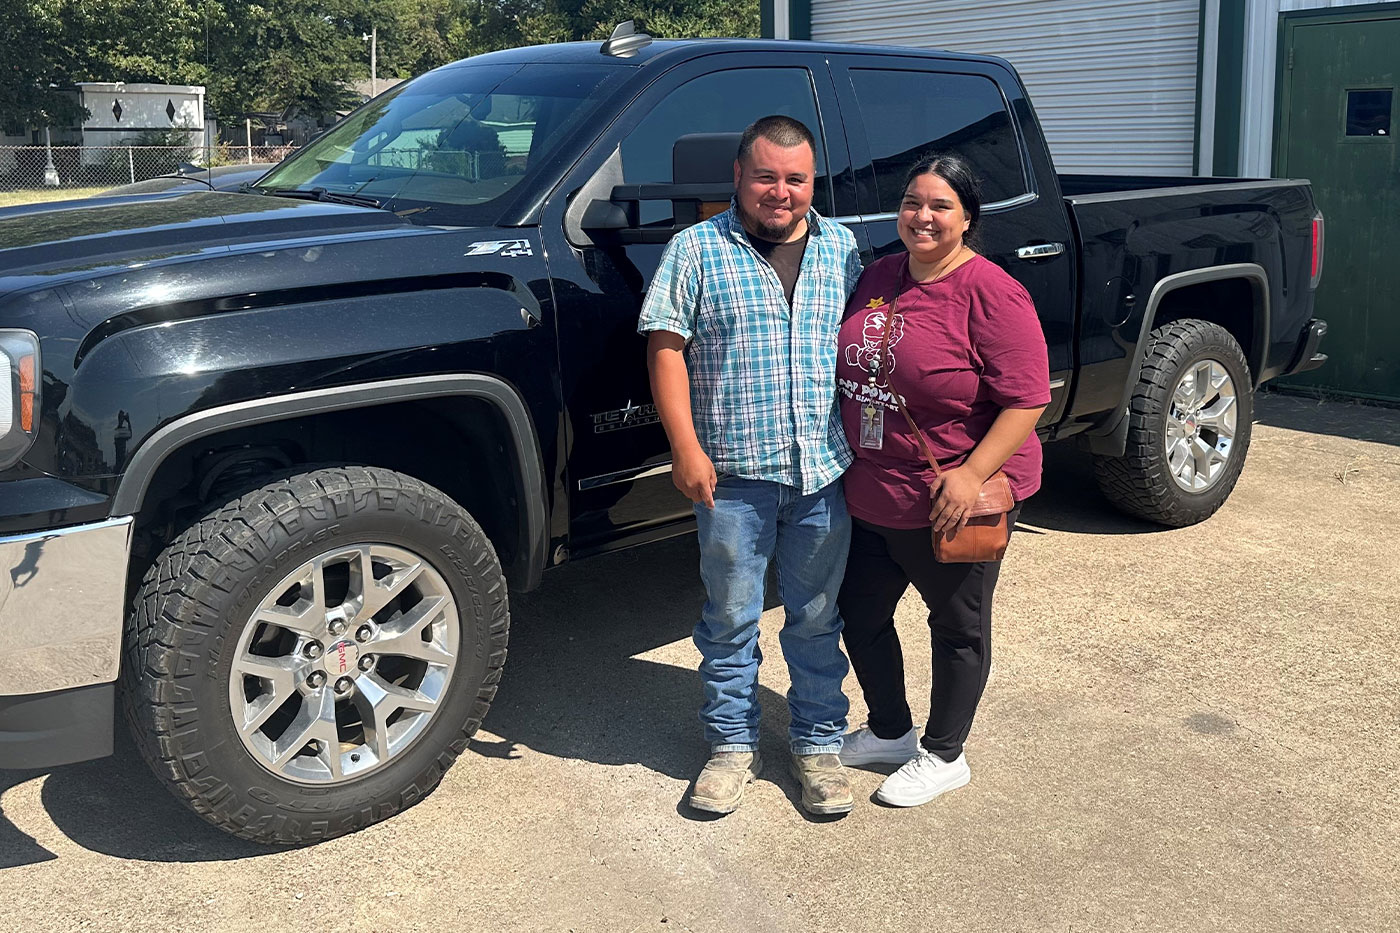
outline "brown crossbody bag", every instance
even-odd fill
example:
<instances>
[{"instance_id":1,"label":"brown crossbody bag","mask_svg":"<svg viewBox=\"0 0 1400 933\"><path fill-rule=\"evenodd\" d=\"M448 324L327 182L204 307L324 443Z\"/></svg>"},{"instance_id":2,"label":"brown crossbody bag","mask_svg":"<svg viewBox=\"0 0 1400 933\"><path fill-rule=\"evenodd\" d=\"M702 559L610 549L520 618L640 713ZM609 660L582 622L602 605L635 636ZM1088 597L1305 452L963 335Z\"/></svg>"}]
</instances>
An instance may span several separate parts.
<instances>
[{"instance_id":1,"label":"brown crossbody bag","mask_svg":"<svg viewBox=\"0 0 1400 933\"><path fill-rule=\"evenodd\" d=\"M977 500L969 510L967 524L958 531L931 532L935 560L944 563L969 563L1001 560L1007 548L1010 532L1008 514L1014 507L1014 499L1007 476L999 468L981 487ZM885 380L936 479L942 472L925 439L924 435L908 412L906 400L893 386L890 374L885 372ZM899 299L897 295L888 315L876 371L878 377L888 356L890 336Z\"/></svg>"}]
</instances>

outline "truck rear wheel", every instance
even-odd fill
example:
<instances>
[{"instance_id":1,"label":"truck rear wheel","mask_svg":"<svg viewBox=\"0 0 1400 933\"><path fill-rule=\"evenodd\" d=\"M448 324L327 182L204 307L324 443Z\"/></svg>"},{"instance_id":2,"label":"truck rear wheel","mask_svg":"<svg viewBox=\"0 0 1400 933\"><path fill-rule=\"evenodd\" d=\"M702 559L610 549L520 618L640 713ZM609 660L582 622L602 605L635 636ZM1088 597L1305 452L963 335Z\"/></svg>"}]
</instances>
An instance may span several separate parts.
<instances>
[{"instance_id":1,"label":"truck rear wheel","mask_svg":"<svg viewBox=\"0 0 1400 933\"><path fill-rule=\"evenodd\" d=\"M410 477L373 467L324 468L276 479L210 513L169 543L145 576L127 626L123 686L124 706L140 752L175 794L210 822L242 838L273 844L300 844L332 838L386 818L426 795L463 750L486 714L504 664L508 631L507 589L496 554L478 523L443 493Z\"/></svg>"},{"instance_id":2,"label":"truck rear wheel","mask_svg":"<svg viewBox=\"0 0 1400 933\"><path fill-rule=\"evenodd\" d=\"M1250 442L1253 394L1248 363L1233 336L1220 325L1200 320L1180 320L1153 330L1130 406L1127 445L1123 457L1095 457L1096 478L1103 493L1117 507L1131 515L1177 528L1206 520L1227 500L1240 474Z\"/></svg>"}]
</instances>

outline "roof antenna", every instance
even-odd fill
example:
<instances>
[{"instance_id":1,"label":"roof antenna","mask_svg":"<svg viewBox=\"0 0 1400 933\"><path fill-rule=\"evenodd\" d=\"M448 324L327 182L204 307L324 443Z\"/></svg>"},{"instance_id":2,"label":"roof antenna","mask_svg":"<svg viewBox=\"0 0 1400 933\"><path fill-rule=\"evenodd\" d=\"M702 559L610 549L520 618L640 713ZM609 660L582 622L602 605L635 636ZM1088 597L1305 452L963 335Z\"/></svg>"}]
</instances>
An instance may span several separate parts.
<instances>
[{"instance_id":1,"label":"roof antenna","mask_svg":"<svg viewBox=\"0 0 1400 933\"><path fill-rule=\"evenodd\" d=\"M653 40L651 36L643 32L637 32L633 19L621 23L615 28L609 39L602 44L600 51L604 54L622 58L628 58L636 55L639 50L651 44Z\"/></svg>"}]
</instances>

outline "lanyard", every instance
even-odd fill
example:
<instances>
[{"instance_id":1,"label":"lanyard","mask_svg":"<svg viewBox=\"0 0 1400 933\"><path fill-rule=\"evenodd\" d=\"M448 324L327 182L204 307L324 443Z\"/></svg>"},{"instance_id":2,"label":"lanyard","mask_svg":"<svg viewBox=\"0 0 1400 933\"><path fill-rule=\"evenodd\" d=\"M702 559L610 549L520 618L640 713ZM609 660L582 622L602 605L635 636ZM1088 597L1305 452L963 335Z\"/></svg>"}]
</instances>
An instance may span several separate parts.
<instances>
[{"instance_id":1,"label":"lanyard","mask_svg":"<svg viewBox=\"0 0 1400 933\"><path fill-rule=\"evenodd\" d=\"M885 382L897 404L898 409L904 416L919 445L921 452L937 478L942 472L927 443L923 434L914 421L908 410L907 401L893 386L890 372L884 372ZM897 294L890 308L879 353L872 362L869 380L872 387L876 385L889 352L890 337L899 300L901 296Z\"/></svg>"}]
</instances>

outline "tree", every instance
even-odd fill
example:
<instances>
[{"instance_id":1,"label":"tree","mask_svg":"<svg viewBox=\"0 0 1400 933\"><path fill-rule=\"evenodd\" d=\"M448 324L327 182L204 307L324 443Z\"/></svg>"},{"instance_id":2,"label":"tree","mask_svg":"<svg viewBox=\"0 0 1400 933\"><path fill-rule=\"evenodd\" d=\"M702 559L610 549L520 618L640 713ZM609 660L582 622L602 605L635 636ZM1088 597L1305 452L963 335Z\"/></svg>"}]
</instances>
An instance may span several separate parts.
<instances>
[{"instance_id":1,"label":"tree","mask_svg":"<svg viewBox=\"0 0 1400 933\"><path fill-rule=\"evenodd\" d=\"M72 96L53 87L94 80L197 84L207 87L207 109L222 122L236 122L248 111L282 112L293 107L316 115L344 109L356 102L352 84L369 76L369 51L361 35L377 29L380 76L410 77L459 58L515 46L606 37L620 20L633 19L659 38L758 34L758 0L479 0L0 0L0 30L11 50L0 66L0 121L8 125L64 125L78 122L82 115Z\"/></svg>"},{"instance_id":2,"label":"tree","mask_svg":"<svg viewBox=\"0 0 1400 933\"><path fill-rule=\"evenodd\" d=\"M61 0L65 42L84 73L78 80L147 82L175 84L203 84L206 73L204 62L205 47L204 14L200 0Z\"/></svg>"},{"instance_id":3,"label":"tree","mask_svg":"<svg viewBox=\"0 0 1400 933\"><path fill-rule=\"evenodd\" d=\"M759 4L754 0L698 0L658 0L632 6L636 19L643 24L647 32L659 38L733 37L758 37L761 28ZM605 3L595 0L592 6L602 7L593 37L607 36L619 21L634 17L627 14L627 4L613 2Z\"/></svg>"},{"instance_id":4,"label":"tree","mask_svg":"<svg viewBox=\"0 0 1400 933\"><path fill-rule=\"evenodd\" d=\"M75 64L74 56L65 44L63 0L8 0L0 4L0 33L9 47L0 68L0 127L11 129L24 126L70 125L80 122L86 114L72 95L61 92L56 86L71 83Z\"/></svg>"},{"instance_id":5,"label":"tree","mask_svg":"<svg viewBox=\"0 0 1400 933\"><path fill-rule=\"evenodd\" d=\"M382 77L412 77L457 59L449 42L449 35L454 24L458 0L372 0L365 9L360 26L362 35L376 27L378 31L378 74ZM368 54L366 48L362 56L368 76Z\"/></svg>"},{"instance_id":6,"label":"tree","mask_svg":"<svg viewBox=\"0 0 1400 933\"><path fill-rule=\"evenodd\" d=\"M684 38L718 36L757 37L760 28L758 0L645 0L641 2L620 2L616 0L456 0L457 11L449 34L450 46L461 58L497 49L536 44L606 38L619 23L632 18L641 28L659 38Z\"/></svg>"},{"instance_id":7,"label":"tree","mask_svg":"<svg viewBox=\"0 0 1400 933\"><path fill-rule=\"evenodd\" d=\"M355 19L356 0L268 0L207 0L210 39L207 85L209 106L221 121L234 121L249 111L281 111L293 108L317 114L348 108L356 99L350 85L368 69L360 63L366 56Z\"/></svg>"}]
</instances>

